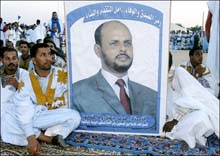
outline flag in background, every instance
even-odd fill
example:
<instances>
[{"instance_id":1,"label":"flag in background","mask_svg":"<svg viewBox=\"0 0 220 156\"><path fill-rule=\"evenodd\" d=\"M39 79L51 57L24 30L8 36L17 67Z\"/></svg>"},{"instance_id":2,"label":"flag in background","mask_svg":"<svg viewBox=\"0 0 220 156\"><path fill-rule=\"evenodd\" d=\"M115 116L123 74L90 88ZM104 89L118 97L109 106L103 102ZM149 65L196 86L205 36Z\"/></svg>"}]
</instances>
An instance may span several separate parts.
<instances>
[{"instance_id":1,"label":"flag in background","mask_svg":"<svg viewBox=\"0 0 220 156\"><path fill-rule=\"evenodd\" d=\"M21 17L19 14L17 18L18 18L18 21Z\"/></svg>"}]
</instances>

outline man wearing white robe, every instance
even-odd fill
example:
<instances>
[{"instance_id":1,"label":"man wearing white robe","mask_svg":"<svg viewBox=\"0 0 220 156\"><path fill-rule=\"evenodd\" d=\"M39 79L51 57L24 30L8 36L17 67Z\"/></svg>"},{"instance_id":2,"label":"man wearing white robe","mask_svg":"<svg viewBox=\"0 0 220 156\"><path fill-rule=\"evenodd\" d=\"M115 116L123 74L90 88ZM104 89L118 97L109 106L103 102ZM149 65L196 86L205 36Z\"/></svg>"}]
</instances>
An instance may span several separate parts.
<instances>
[{"instance_id":1,"label":"man wearing white robe","mask_svg":"<svg viewBox=\"0 0 220 156\"><path fill-rule=\"evenodd\" d=\"M216 0L216 1L209 0L207 4L209 9L208 16L206 21L205 30L209 43L207 59L206 65L207 63L207 65L213 73L217 81L217 83L220 83L219 79L220 75L219 60L219 41L220 43L219 36L219 31L220 19L219 1Z\"/></svg>"},{"instance_id":2,"label":"man wearing white robe","mask_svg":"<svg viewBox=\"0 0 220 156\"><path fill-rule=\"evenodd\" d=\"M30 154L38 155L40 151L40 145L38 140L47 142L48 143L56 144L64 147L66 146L63 140L65 138L75 129L79 126L80 121L80 117L79 113L74 110L68 109L67 98L66 99L67 91L67 72L62 69L51 66L51 54L49 46L46 44L41 43L35 45L31 48L31 52L32 60L34 64L34 70L30 72L26 78L22 82L13 98L13 106L10 110L9 109L10 113L6 113L6 117L5 117L8 122L2 124L1 132L2 134L2 140L5 142L17 145L26 146Z\"/></svg>"},{"instance_id":3,"label":"man wearing white robe","mask_svg":"<svg viewBox=\"0 0 220 156\"><path fill-rule=\"evenodd\" d=\"M4 29L5 25L2 18L0 16L0 40L3 40L4 44L2 45L5 45L5 38Z\"/></svg>"},{"instance_id":4,"label":"man wearing white robe","mask_svg":"<svg viewBox=\"0 0 220 156\"><path fill-rule=\"evenodd\" d=\"M11 48L6 48L1 55L2 59L3 66L1 66L0 73L1 95L1 123L3 122L5 111L10 103L12 98L15 93L20 82L24 80L21 80L28 75L28 72L25 70L18 67L18 55L16 50Z\"/></svg>"},{"instance_id":5,"label":"man wearing white robe","mask_svg":"<svg viewBox=\"0 0 220 156\"><path fill-rule=\"evenodd\" d=\"M164 126L163 131L166 132L166 136L172 139L184 140L191 148L195 147L197 143L201 145L206 145L207 137L214 135L219 138L219 100L214 96L206 89L194 78L184 69L179 66L174 72L174 76L170 80L168 84L167 108L168 122Z\"/></svg>"},{"instance_id":6,"label":"man wearing white robe","mask_svg":"<svg viewBox=\"0 0 220 156\"><path fill-rule=\"evenodd\" d=\"M35 36L34 34L34 40L33 38L34 43L37 43L37 39L38 41L39 39L43 41L44 37L45 39L46 33L46 28L41 24L39 18L36 22L36 29L35 27L34 32Z\"/></svg>"},{"instance_id":7,"label":"man wearing white robe","mask_svg":"<svg viewBox=\"0 0 220 156\"><path fill-rule=\"evenodd\" d=\"M25 36L26 34L26 40L28 43L33 42L33 41L32 37L33 39L33 34L34 32L32 28L32 25L28 26L26 26L26 31Z\"/></svg>"},{"instance_id":8,"label":"man wearing white robe","mask_svg":"<svg viewBox=\"0 0 220 156\"><path fill-rule=\"evenodd\" d=\"M15 44L16 46L16 34L15 30L14 25L13 26L10 22L8 25L8 28L5 32L5 41L7 41L7 40L12 42L14 46Z\"/></svg>"},{"instance_id":9,"label":"man wearing white robe","mask_svg":"<svg viewBox=\"0 0 220 156\"><path fill-rule=\"evenodd\" d=\"M202 65L203 59L203 52L202 48L198 47L195 47L189 51L189 56L190 60L182 63L181 64L180 66L187 70L192 76L200 82L203 86L204 87L211 93L217 97L218 93L218 86L215 78L209 68L203 64Z\"/></svg>"}]
</instances>

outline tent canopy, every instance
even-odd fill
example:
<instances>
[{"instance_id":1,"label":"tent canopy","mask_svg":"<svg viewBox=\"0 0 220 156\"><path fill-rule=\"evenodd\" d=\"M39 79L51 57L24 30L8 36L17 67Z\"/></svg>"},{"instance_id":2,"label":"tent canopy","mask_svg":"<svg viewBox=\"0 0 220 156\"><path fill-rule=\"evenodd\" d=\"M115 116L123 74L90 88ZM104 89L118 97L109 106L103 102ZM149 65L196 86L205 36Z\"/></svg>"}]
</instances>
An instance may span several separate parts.
<instances>
[{"instance_id":1,"label":"tent canopy","mask_svg":"<svg viewBox=\"0 0 220 156\"><path fill-rule=\"evenodd\" d=\"M172 31L176 31L174 32L181 30L179 31L183 31L187 32L187 29L178 25L177 25L173 23L171 23L170 28L170 33Z\"/></svg>"}]
</instances>

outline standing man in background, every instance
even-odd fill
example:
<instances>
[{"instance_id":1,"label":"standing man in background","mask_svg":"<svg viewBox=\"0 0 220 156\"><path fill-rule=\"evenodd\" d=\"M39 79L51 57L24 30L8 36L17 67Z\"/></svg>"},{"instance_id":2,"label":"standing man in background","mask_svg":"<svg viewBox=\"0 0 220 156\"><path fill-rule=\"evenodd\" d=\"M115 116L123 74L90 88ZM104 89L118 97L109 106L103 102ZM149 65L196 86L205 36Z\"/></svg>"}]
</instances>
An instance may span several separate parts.
<instances>
[{"instance_id":1,"label":"standing man in background","mask_svg":"<svg viewBox=\"0 0 220 156\"><path fill-rule=\"evenodd\" d=\"M50 37L52 38L57 47L60 47L60 34L62 34L63 30L63 26L61 21L58 17L58 16L57 12L53 12L52 15L52 17L48 24L48 29L49 33L48 31Z\"/></svg>"},{"instance_id":2,"label":"standing man in background","mask_svg":"<svg viewBox=\"0 0 220 156\"><path fill-rule=\"evenodd\" d=\"M31 57L29 53L30 47L28 42L26 41L22 41L19 43L19 47L22 54L21 55L19 58L19 67L24 69L27 70L28 70L31 59Z\"/></svg>"},{"instance_id":3,"label":"standing man in background","mask_svg":"<svg viewBox=\"0 0 220 156\"><path fill-rule=\"evenodd\" d=\"M0 16L0 39L3 40L5 46L5 34L4 36L5 29L4 31L5 23L4 25L3 20Z\"/></svg>"},{"instance_id":4,"label":"standing man in background","mask_svg":"<svg viewBox=\"0 0 220 156\"><path fill-rule=\"evenodd\" d=\"M46 36L46 28L42 25L40 20L38 18L36 21L36 27L34 31L35 31L35 42L36 44L37 40L41 39L42 42L43 40Z\"/></svg>"}]
</instances>

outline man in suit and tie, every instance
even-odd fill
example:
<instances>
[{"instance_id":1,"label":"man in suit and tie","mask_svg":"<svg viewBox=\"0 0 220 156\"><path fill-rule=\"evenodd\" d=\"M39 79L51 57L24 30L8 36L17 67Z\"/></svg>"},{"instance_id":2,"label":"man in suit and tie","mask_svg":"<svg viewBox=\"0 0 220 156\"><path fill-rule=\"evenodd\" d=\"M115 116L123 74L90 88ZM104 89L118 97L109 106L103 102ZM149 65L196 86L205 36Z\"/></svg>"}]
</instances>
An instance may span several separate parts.
<instances>
[{"instance_id":1,"label":"man in suit and tie","mask_svg":"<svg viewBox=\"0 0 220 156\"><path fill-rule=\"evenodd\" d=\"M156 119L157 101L157 92L147 87L137 83L129 80L128 74L128 70L132 64L133 58L133 52L132 37L130 32L127 26L122 23L118 21L110 21L102 24L96 29L95 34L95 44L94 48L96 55L100 58L102 67L98 73L86 79L81 80L73 84L74 108L80 112L91 113L97 113L120 114L128 114L132 115L136 114L145 115L149 115Z\"/></svg>"}]
</instances>

